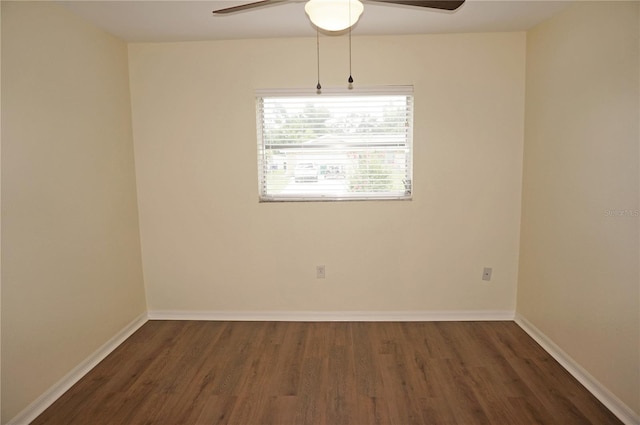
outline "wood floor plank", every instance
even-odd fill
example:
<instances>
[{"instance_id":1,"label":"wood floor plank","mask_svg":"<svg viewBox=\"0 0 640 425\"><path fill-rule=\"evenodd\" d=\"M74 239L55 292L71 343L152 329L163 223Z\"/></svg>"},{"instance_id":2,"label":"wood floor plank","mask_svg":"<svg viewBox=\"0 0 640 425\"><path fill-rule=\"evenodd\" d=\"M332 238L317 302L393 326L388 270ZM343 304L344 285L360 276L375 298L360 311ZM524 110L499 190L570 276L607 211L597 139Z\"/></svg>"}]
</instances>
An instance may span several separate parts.
<instances>
[{"instance_id":1,"label":"wood floor plank","mask_svg":"<svg viewBox=\"0 0 640 425\"><path fill-rule=\"evenodd\" d=\"M191 420L186 423L195 424L220 425L225 425L229 424L230 414L234 409L238 401L238 396L227 396L209 395L203 402L203 409Z\"/></svg>"},{"instance_id":2,"label":"wood floor plank","mask_svg":"<svg viewBox=\"0 0 640 425\"><path fill-rule=\"evenodd\" d=\"M32 425L246 425L433 424L438 425L523 424L579 424L618 425L622 423L513 322L329 322L313 323L291 322L221 322L149 321L36 419Z\"/></svg>"},{"instance_id":3,"label":"wood floor plank","mask_svg":"<svg viewBox=\"0 0 640 425\"><path fill-rule=\"evenodd\" d=\"M462 361L456 360L448 359L440 362L440 378L439 380L442 384L446 399L453 406L452 409L457 423L463 424L467 423L482 424L489 424L491 423L487 415L476 395L472 387L471 377L467 368L467 364Z\"/></svg>"},{"instance_id":4,"label":"wood floor plank","mask_svg":"<svg viewBox=\"0 0 640 425\"><path fill-rule=\"evenodd\" d=\"M355 374L354 376L357 395L375 398L383 395L382 391L383 385L382 379L379 368L376 367L376 354L372 348L374 346L376 337L373 331L373 327L369 326L365 323L354 323L351 325L352 339L352 351L353 353Z\"/></svg>"},{"instance_id":5,"label":"wood floor plank","mask_svg":"<svg viewBox=\"0 0 640 425\"><path fill-rule=\"evenodd\" d=\"M238 400L232 411L228 414L230 424L241 424L260 423L268 407L272 393L272 389L275 374L274 369L280 355L281 344L284 339L284 333L280 330L285 328L274 329L269 323L260 324L260 341L251 357L247 359L246 370L238 394Z\"/></svg>"},{"instance_id":6,"label":"wood floor plank","mask_svg":"<svg viewBox=\"0 0 640 425\"><path fill-rule=\"evenodd\" d=\"M547 379L549 375L555 373L547 368L542 368L534 360L526 359L510 359L510 362L527 383L532 390L533 396L539 400L544 408L552 416L562 415L564 424L590 424L592 423L572 402L564 390L573 391L573 388L566 388L556 387L551 380Z\"/></svg>"}]
</instances>

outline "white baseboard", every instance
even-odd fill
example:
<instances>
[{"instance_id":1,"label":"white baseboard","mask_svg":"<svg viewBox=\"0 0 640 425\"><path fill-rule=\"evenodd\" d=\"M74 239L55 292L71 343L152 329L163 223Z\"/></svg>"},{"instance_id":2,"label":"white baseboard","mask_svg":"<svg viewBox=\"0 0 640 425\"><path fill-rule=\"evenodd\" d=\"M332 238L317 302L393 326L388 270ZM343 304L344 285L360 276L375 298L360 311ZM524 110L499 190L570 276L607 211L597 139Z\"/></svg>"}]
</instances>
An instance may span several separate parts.
<instances>
[{"instance_id":1,"label":"white baseboard","mask_svg":"<svg viewBox=\"0 0 640 425\"><path fill-rule=\"evenodd\" d=\"M6 424L9 425L24 425L28 424L35 419L69 389L105 358L137 330L148 321L147 314L143 313L126 326L113 337L81 363L73 369L21 412Z\"/></svg>"},{"instance_id":2,"label":"white baseboard","mask_svg":"<svg viewBox=\"0 0 640 425\"><path fill-rule=\"evenodd\" d=\"M148 313L149 320L197 320L220 321L286 321L309 322L336 321L469 321L514 321L515 311L481 311L152 311Z\"/></svg>"},{"instance_id":3,"label":"white baseboard","mask_svg":"<svg viewBox=\"0 0 640 425\"><path fill-rule=\"evenodd\" d=\"M612 393L556 344L541 331L520 314L516 314L515 322L574 377L616 416L627 425L640 425L640 415L636 413Z\"/></svg>"}]
</instances>

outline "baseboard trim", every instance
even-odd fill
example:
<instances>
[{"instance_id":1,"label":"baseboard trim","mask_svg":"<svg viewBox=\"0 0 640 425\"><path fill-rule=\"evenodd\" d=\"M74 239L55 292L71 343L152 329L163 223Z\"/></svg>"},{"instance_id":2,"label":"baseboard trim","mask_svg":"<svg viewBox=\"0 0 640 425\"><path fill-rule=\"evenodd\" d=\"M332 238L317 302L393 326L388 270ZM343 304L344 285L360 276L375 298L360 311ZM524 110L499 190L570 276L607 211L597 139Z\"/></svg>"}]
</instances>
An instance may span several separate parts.
<instances>
[{"instance_id":1,"label":"baseboard trim","mask_svg":"<svg viewBox=\"0 0 640 425\"><path fill-rule=\"evenodd\" d=\"M640 425L640 415L637 414L603 385L540 330L520 314L516 314L515 321L520 327L540 345L575 378L616 416L626 425Z\"/></svg>"},{"instance_id":2,"label":"baseboard trim","mask_svg":"<svg viewBox=\"0 0 640 425\"><path fill-rule=\"evenodd\" d=\"M6 425L23 425L28 424L35 419L68 390L137 330L148 321L147 313L143 313L127 325L102 346L72 370L11 420Z\"/></svg>"},{"instance_id":3,"label":"baseboard trim","mask_svg":"<svg viewBox=\"0 0 640 425\"><path fill-rule=\"evenodd\" d=\"M190 320L213 321L291 321L302 322L345 321L383 321L395 321L514 321L515 311L481 311L152 311L148 313L149 320Z\"/></svg>"}]
</instances>

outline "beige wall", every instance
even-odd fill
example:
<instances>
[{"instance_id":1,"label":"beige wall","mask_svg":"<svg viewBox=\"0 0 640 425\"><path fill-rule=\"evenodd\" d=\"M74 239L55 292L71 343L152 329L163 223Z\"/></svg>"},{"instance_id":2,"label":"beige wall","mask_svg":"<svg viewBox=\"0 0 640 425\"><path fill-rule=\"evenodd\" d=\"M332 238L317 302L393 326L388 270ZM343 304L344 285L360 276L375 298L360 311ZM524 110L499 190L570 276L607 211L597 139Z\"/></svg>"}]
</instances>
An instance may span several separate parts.
<instances>
[{"instance_id":1,"label":"beige wall","mask_svg":"<svg viewBox=\"0 0 640 425\"><path fill-rule=\"evenodd\" d=\"M517 311L544 333L623 402L640 414L639 328L640 324L638 259L639 157L639 3L581 2L531 31L527 39L526 126L524 162L523 205Z\"/></svg>"},{"instance_id":2,"label":"beige wall","mask_svg":"<svg viewBox=\"0 0 640 425\"><path fill-rule=\"evenodd\" d=\"M146 310L142 281L133 159L126 45L52 4L27 2L15 3L2 1L2 367L2 422L12 418L133 320Z\"/></svg>"},{"instance_id":3,"label":"beige wall","mask_svg":"<svg viewBox=\"0 0 640 425\"><path fill-rule=\"evenodd\" d=\"M295 203L258 204L254 89L314 87L316 83L315 38L201 42L166 44L133 44L128 47L144 275L150 311L401 311L514 310L518 262L524 111L525 33L376 37L353 37L353 73L357 86L411 84L415 87L414 200L410 202ZM345 86L348 75L347 38L321 38L321 79L324 87ZM493 266L493 281L481 282L482 267ZM315 280L315 265L326 264L326 280Z\"/></svg>"}]
</instances>

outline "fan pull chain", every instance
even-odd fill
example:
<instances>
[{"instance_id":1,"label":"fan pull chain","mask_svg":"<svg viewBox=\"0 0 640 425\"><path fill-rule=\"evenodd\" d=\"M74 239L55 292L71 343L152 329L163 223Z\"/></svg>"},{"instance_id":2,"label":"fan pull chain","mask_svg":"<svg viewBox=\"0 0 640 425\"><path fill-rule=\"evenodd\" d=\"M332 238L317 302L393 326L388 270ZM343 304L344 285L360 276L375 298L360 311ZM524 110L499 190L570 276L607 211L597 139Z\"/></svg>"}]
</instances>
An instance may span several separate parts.
<instances>
[{"instance_id":1,"label":"fan pull chain","mask_svg":"<svg viewBox=\"0 0 640 425\"><path fill-rule=\"evenodd\" d=\"M353 89L353 83L354 81L352 75L352 44L351 40L352 26L350 26L349 29L349 69L348 88L349 90ZM349 22L351 22L351 2L349 2Z\"/></svg>"},{"instance_id":2,"label":"fan pull chain","mask_svg":"<svg viewBox=\"0 0 640 425\"><path fill-rule=\"evenodd\" d=\"M351 29L349 29L349 69L348 88L349 90L353 89L353 86L354 80L352 76L352 68L351 64L352 60L351 47Z\"/></svg>"},{"instance_id":3,"label":"fan pull chain","mask_svg":"<svg viewBox=\"0 0 640 425\"><path fill-rule=\"evenodd\" d=\"M321 94L321 91L322 87L320 83L320 57L319 36L319 31L317 27L316 28L316 37L317 57L317 79L318 77L316 89L317 90L317 94Z\"/></svg>"}]
</instances>

